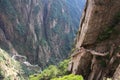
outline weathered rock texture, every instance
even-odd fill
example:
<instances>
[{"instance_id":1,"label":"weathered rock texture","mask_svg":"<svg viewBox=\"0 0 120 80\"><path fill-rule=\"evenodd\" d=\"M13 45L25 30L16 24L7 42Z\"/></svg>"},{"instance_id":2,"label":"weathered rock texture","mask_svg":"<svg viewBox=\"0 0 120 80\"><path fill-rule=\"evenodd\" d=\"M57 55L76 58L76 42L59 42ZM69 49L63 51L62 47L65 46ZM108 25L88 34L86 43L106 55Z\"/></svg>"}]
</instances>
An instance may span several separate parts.
<instances>
[{"instance_id":1,"label":"weathered rock texture","mask_svg":"<svg viewBox=\"0 0 120 80\"><path fill-rule=\"evenodd\" d=\"M42 67L44 67L52 63L56 64L59 61L67 57L69 52L70 51L72 42L76 32L77 32L78 27L82 9L85 1L83 0L74 0L76 1L70 0L0 0L0 47L1 47L9 52L11 56L17 54L23 55L27 57L28 61L32 63L33 64L38 64ZM78 3L82 3L80 4L78 6Z\"/></svg>"},{"instance_id":2,"label":"weathered rock texture","mask_svg":"<svg viewBox=\"0 0 120 80\"><path fill-rule=\"evenodd\" d=\"M110 0L105 0L107 1L102 0L98 1L100 0L87 0L86 7L85 9L83 18L81 22L81 25L77 39L77 43L76 47L80 48L78 47L82 45L87 45L95 43L97 38L98 38L98 35L103 32L106 28L111 26L113 27L117 25L115 19L112 19L118 14L120 10L119 0L114 1Z\"/></svg>"},{"instance_id":3,"label":"weathered rock texture","mask_svg":"<svg viewBox=\"0 0 120 80\"><path fill-rule=\"evenodd\" d=\"M87 0L86 7L83 14L81 22L79 31L77 35L76 41L76 45L74 53L72 56L72 61L71 59L72 66L70 63L71 69L68 70L70 70L75 74L80 74L84 76L85 80L103 80L103 78L108 77L113 77L114 74L117 68L120 63L120 41L120 4L120 0ZM117 76L119 76L118 74ZM115 80L114 78L113 80ZM119 80L118 78L117 80Z\"/></svg>"}]
</instances>

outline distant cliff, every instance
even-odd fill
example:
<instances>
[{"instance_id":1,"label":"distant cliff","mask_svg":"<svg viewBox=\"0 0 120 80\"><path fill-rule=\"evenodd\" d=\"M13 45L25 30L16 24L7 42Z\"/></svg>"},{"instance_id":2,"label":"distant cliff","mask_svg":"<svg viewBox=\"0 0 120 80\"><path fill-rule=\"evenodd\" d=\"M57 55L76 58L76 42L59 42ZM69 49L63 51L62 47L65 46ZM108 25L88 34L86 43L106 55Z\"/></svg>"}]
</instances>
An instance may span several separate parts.
<instances>
[{"instance_id":1,"label":"distant cliff","mask_svg":"<svg viewBox=\"0 0 120 80\"><path fill-rule=\"evenodd\" d=\"M23 55L27 57L28 61L29 61L33 64L38 64L42 67L44 67L50 64L50 63L55 64L59 61L67 57L69 52L70 52L71 46L73 44L73 40L76 34L78 28L82 10L84 6L85 1L83 0L36 0L0 0L0 47L6 50L10 53L11 56L17 54Z\"/></svg>"}]
</instances>

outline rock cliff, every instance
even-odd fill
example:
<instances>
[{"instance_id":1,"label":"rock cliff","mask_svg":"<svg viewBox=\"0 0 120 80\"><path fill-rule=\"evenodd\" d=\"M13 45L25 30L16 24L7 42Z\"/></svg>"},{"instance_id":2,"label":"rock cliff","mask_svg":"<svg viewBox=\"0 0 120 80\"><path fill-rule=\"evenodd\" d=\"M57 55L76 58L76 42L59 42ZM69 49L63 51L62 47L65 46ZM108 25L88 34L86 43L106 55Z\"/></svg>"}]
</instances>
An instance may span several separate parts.
<instances>
[{"instance_id":1,"label":"rock cliff","mask_svg":"<svg viewBox=\"0 0 120 80\"><path fill-rule=\"evenodd\" d=\"M119 75L120 76L118 73L119 69L118 65L120 64L120 31L120 0L87 0L86 6L83 14L80 26L79 31L77 35L76 42L76 46L73 53L71 61L69 66L69 70L73 73L76 74L80 74L84 76L85 80L103 80L103 78L109 77L113 77L114 73L116 73L118 78ZM120 80L117 78L112 80ZM115 72L117 68L118 66L118 68L117 72Z\"/></svg>"},{"instance_id":2,"label":"rock cliff","mask_svg":"<svg viewBox=\"0 0 120 80\"><path fill-rule=\"evenodd\" d=\"M59 61L67 57L70 51L72 43L78 28L79 22L79 18L80 20L82 10L84 6L85 1L83 0L74 0L76 1L70 0L0 0L0 47L8 51L9 52L11 56L18 54L26 56L29 62L33 64L39 64L39 66L44 67L50 64L50 63L55 64Z\"/></svg>"}]
</instances>

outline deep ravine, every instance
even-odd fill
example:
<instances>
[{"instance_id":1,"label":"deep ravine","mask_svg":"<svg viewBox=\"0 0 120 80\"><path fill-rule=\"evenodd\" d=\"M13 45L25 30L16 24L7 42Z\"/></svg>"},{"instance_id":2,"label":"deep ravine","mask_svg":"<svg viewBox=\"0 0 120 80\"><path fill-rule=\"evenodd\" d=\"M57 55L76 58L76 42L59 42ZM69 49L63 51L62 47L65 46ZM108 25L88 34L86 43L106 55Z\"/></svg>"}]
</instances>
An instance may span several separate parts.
<instances>
[{"instance_id":1,"label":"deep ravine","mask_svg":"<svg viewBox=\"0 0 120 80\"><path fill-rule=\"evenodd\" d=\"M71 0L24 0L18 0L20 1L12 0L0 0L0 47L5 50L12 56L16 54L22 55L27 57L27 60L32 64L37 64L42 68L44 68L50 64L55 64L60 61L64 59L69 55L77 30L79 26L79 23L83 8L84 8L85 1L83 0L76 0L71 2ZM73 9L74 11L74 12L72 11Z\"/></svg>"}]
</instances>

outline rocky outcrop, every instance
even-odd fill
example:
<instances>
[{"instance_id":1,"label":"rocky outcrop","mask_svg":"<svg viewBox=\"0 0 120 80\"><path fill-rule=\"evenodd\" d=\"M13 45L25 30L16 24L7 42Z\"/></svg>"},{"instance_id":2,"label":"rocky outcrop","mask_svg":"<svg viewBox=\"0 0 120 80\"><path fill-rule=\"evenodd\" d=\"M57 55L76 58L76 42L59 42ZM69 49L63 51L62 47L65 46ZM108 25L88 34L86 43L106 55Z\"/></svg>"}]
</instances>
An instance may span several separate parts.
<instances>
[{"instance_id":1,"label":"rocky outcrop","mask_svg":"<svg viewBox=\"0 0 120 80\"><path fill-rule=\"evenodd\" d=\"M78 28L80 16L81 16L81 12L85 2L84 0L76 0L74 1L70 0L44 0L18 0L20 1L14 0L0 0L0 47L6 50L10 53L11 56L18 54L26 56L29 62L33 64L40 64L38 65L44 68L44 67L49 65L50 63L55 64L59 61L67 57L72 45L73 39ZM81 4L77 4L81 2ZM72 11L73 9L74 11L74 12ZM71 1L72 1L72 5L71 2Z\"/></svg>"},{"instance_id":2,"label":"rocky outcrop","mask_svg":"<svg viewBox=\"0 0 120 80\"><path fill-rule=\"evenodd\" d=\"M34 71L34 73L37 72L35 73L41 72L41 68L37 65L33 65L29 62L28 62L26 57L21 55L20 55L16 54L18 55L13 55L12 58L13 59L19 62L24 66L25 66L25 68L31 71Z\"/></svg>"},{"instance_id":3,"label":"rocky outcrop","mask_svg":"<svg viewBox=\"0 0 120 80\"><path fill-rule=\"evenodd\" d=\"M4 50L0 49L0 79L3 80L8 80L6 79L13 80L27 80L28 78L29 77L25 75L21 65L20 64L20 63L12 59L8 54L8 52L7 54Z\"/></svg>"},{"instance_id":4,"label":"rocky outcrop","mask_svg":"<svg viewBox=\"0 0 120 80\"><path fill-rule=\"evenodd\" d=\"M119 33L120 27L119 29L120 23L120 0L87 0L86 7L83 14L80 26L79 31L77 35L76 42L76 46L73 53L71 61L72 65L72 69L71 67L71 63L70 66L72 73L76 74L80 74L84 76L85 80L103 80L103 78L109 77L113 77L115 71L120 63L119 56L120 50L119 45L120 47L120 31ZM73 64L78 64L76 65ZM114 78L113 80L115 80Z\"/></svg>"},{"instance_id":5,"label":"rocky outcrop","mask_svg":"<svg viewBox=\"0 0 120 80\"><path fill-rule=\"evenodd\" d=\"M77 43L76 47L80 48L78 47L82 45L87 45L95 43L97 38L98 38L99 34L103 32L104 30L105 32L105 29L111 26L113 27L116 26L116 22L115 19L112 18L115 18L116 15L119 14L120 8L119 10L120 5L119 4L119 0L114 1L106 0L107 1L100 0L102 1L94 0L87 0L86 7L84 11L84 13L83 18L81 22L81 25L77 39Z\"/></svg>"}]
</instances>

